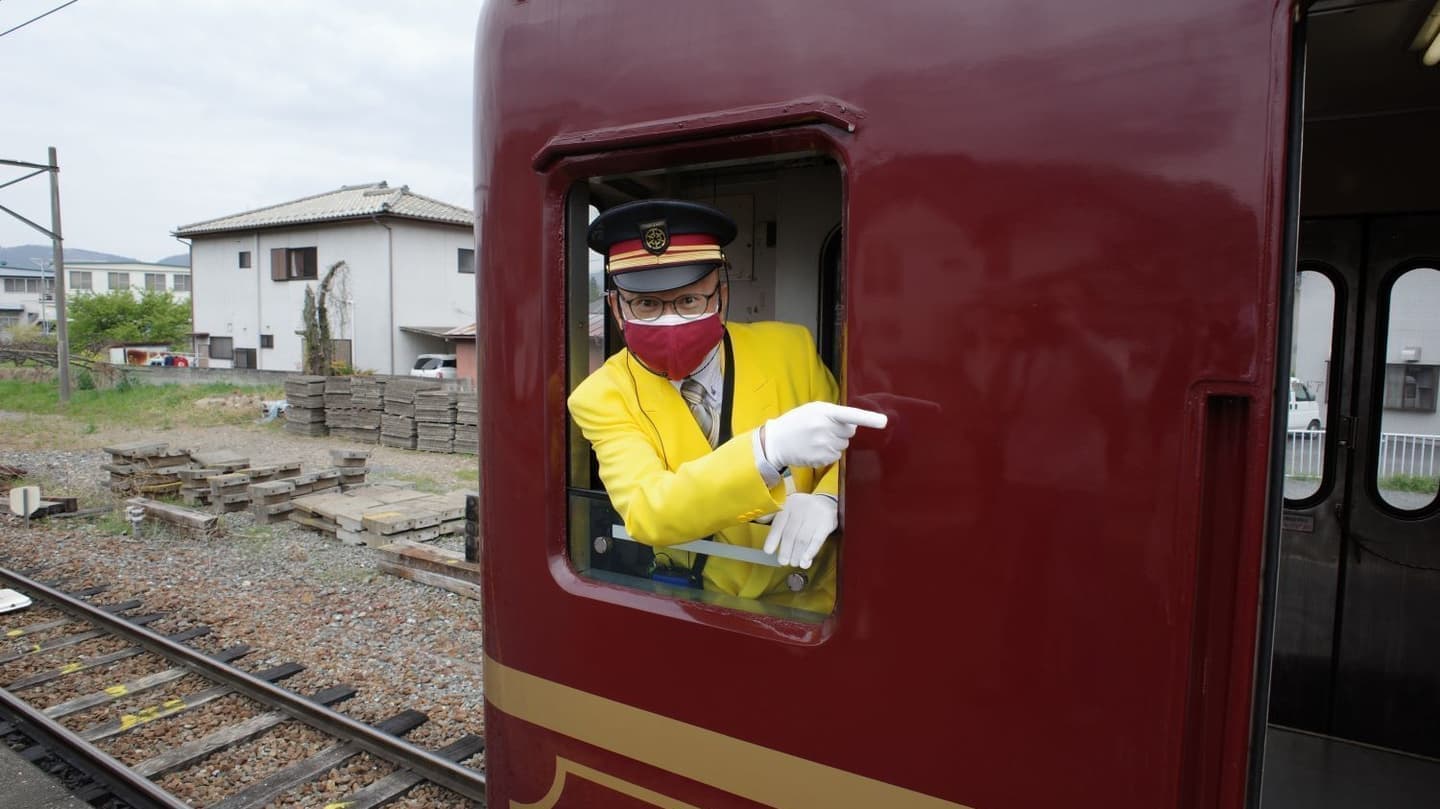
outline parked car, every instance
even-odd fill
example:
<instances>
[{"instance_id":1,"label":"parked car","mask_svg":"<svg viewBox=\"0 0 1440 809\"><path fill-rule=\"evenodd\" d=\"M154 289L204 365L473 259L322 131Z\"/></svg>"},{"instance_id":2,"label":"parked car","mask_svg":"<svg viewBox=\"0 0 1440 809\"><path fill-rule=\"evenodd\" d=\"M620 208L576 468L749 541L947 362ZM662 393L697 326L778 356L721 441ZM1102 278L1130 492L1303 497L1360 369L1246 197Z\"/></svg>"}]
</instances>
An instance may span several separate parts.
<instances>
[{"instance_id":1,"label":"parked car","mask_svg":"<svg viewBox=\"0 0 1440 809\"><path fill-rule=\"evenodd\" d=\"M1321 407L1315 396L1300 379L1291 377L1290 385L1289 407L1287 429L1291 431L1300 430L1317 431L1322 430Z\"/></svg>"},{"instance_id":2,"label":"parked car","mask_svg":"<svg viewBox=\"0 0 1440 809\"><path fill-rule=\"evenodd\" d=\"M439 379L451 379L456 378L457 374L456 354L423 354L418 356L415 363L410 371L411 376Z\"/></svg>"}]
</instances>

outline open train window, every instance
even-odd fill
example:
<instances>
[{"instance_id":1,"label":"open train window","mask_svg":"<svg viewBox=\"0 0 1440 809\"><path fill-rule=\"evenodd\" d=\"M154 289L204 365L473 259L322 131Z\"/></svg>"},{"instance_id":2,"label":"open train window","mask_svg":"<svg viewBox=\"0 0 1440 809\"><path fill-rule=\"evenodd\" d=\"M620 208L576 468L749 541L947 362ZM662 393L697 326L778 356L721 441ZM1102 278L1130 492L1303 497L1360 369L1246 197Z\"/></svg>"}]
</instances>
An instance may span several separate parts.
<instances>
[{"instance_id":1,"label":"open train window","mask_svg":"<svg viewBox=\"0 0 1440 809\"><path fill-rule=\"evenodd\" d=\"M586 178L571 184L566 197L565 224L567 283L567 394L624 346L621 336L607 309L603 259L585 246L588 224L600 213L624 202L656 198L689 199L719 208L735 220L739 235L724 250L729 263L728 322L784 321L804 326L815 341L822 361L840 383L842 280L840 234L843 180L838 162L825 154L795 153L754 160L732 160ZM701 601L754 613L815 622L826 615L806 608L814 604L768 596L752 599L676 584L654 573L657 566L688 567L696 557L670 548L657 549L629 540L622 520L610 505L590 445L572 421L569 425L568 497L569 501L569 555L576 570L585 576L675 598ZM733 545L736 560L775 567L774 560L757 550ZM837 534L826 542L839 543Z\"/></svg>"}]
</instances>

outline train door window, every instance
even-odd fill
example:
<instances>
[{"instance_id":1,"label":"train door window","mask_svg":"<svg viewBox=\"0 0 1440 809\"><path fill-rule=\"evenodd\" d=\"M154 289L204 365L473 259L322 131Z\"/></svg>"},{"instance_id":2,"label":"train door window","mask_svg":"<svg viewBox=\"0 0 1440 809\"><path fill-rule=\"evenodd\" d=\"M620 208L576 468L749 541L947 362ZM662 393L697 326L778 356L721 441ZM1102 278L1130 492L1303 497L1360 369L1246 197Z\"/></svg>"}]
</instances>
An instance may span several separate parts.
<instances>
[{"instance_id":1,"label":"train door window","mask_svg":"<svg viewBox=\"0 0 1440 809\"><path fill-rule=\"evenodd\" d=\"M1422 509L1434 503L1440 483L1440 414L1437 410L1437 384L1440 380L1440 320L1435 314L1440 308L1440 270L1421 266L1404 272L1392 283L1389 299L1379 440L1374 465L1375 484L1382 499L1393 508L1408 511Z\"/></svg>"},{"instance_id":2,"label":"train door window","mask_svg":"<svg viewBox=\"0 0 1440 809\"><path fill-rule=\"evenodd\" d=\"M1284 461L1285 465L1284 493L1287 500L1298 501L1309 499L1318 493L1326 474L1326 409L1323 402L1329 399L1323 393L1328 387L1328 371L1334 337L1336 296L1334 282L1319 268L1297 272L1292 317L1291 371L1290 392L1286 409L1287 424Z\"/></svg>"},{"instance_id":3,"label":"train door window","mask_svg":"<svg viewBox=\"0 0 1440 809\"><path fill-rule=\"evenodd\" d=\"M587 225L604 210L632 200L659 198L689 199L719 208L736 220L738 235L728 246L728 322L784 321L805 326L813 339L836 333L841 291L840 271L838 233L842 210L842 176L838 162L824 154L796 153L756 160L735 160L586 178L571 185L566 198L567 327L568 385L570 392L623 347L622 335L608 312L603 258L586 248ZM704 587L673 574L694 571L700 555L665 545L650 546L630 541L622 517L611 507L591 446L572 421L570 425L568 471L570 556L576 570L585 576L675 598L703 601L753 613L817 622L834 606L833 567L827 569L828 598L806 598L815 583L806 579L820 572L779 567L773 556L743 544L743 537L763 537L766 527L740 524L704 539L728 547L705 546L720 553L702 562ZM767 578L775 584L751 599L715 586L716 570L736 572L736 565L758 565L754 581ZM839 381L841 347L836 339L825 339L822 359ZM838 548L839 534L827 540Z\"/></svg>"}]
</instances>

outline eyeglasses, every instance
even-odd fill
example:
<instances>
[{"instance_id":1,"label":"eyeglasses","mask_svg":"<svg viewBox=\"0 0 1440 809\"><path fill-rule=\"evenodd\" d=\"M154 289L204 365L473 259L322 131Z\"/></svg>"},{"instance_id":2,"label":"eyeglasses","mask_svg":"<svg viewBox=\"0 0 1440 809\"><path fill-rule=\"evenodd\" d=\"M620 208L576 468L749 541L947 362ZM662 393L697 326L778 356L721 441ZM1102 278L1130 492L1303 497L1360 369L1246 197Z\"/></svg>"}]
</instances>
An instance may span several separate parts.
<instances>
[{"instance_id":1,"label":"eyeglasses","mask_svg":"<svg viewBox=\"0 0 1440 809\"><path fill-rule=\"evenodd\" d=\"M688 293L669 300L650 296L638 296L630 299L620 296L620 300L628 307L634 319L643 322L654 321L663 315L668 306L680 317L687 320L695 319L707 313L710 305L710 300L718 294L722 285L718 284L710 294Z\"/></svg>"}]
</instances>

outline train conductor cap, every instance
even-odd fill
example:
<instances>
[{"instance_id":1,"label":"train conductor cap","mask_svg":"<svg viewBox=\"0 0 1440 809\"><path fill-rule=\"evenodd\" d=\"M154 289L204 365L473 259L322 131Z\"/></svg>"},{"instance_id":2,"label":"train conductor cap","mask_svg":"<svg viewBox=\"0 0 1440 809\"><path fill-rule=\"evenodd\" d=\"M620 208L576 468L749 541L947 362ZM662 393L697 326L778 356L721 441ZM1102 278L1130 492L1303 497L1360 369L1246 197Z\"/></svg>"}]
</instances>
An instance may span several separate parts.
<instances>
[{"instance_id":1,"label":"train conductor cap","mask_svg":"<svg viewBox=\"0 0 1440 809\"><path fill-rule=\"evenodd\" d=\"M679 288L694 282L724 263L722 248L736 237L737 227L730 217L717 209L695 202L667 199L652 199L626 203L607 210L590 224L587 241L589 248L606 256L606 271L616 287L627 292L650 293Z\"/></svg>"}]
</instances>

